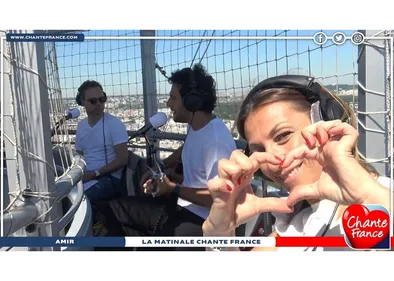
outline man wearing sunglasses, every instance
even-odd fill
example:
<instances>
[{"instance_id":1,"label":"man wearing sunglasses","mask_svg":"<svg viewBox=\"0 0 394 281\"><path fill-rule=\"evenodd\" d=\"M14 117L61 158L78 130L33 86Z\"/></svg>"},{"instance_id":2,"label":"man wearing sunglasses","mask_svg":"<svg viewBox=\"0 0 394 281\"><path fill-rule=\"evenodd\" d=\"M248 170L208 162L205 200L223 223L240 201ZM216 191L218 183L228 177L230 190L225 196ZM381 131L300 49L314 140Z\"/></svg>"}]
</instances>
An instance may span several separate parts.
<instances>
[{"instance_id":1,"label":"man wearing sunglasses","mask_svg":"<svg viewBox=\"0 0 394 281\"><path fill-rule=\"evenodd\" d=\"M83 83L78 89L76 101L79 105L84 107L86 111L87 117L79 122L77 127L75 148L78 152L83 155L86 162L86 171L83 178L85 194L92 203L98 200L109 199L121 194L121 178L123 169L127 164L128 158L128 151L127 147L128 137L126 127L120 119L104 111L107 97L100 83L90 80Z\"/></svg>"}]
</instances>

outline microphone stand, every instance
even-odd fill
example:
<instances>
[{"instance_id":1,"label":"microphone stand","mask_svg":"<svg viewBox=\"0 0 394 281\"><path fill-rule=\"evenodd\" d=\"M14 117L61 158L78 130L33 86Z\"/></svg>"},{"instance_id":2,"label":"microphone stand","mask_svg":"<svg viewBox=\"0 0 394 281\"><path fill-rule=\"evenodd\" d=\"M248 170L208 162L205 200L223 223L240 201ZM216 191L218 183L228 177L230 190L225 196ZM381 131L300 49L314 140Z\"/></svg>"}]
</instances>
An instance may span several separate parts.
<instances>
[{"instance_id":1,"label":"microphone stand","mask_svg":"<svg viewBox=\"0 0 394 281\"><path fill-rule=\"evenodd\" d=\"M147 165L151 168L153 169L156 165L159 165L157 159L157 154L156 156L157 151L155 147L154 143L156 140L151 141L147 135L148 134L144 134L144 137L146 141L147 149ZM152 129L155 131L156 131L156 129Z\"/></svg>"},{"instance_id":2,"label":"microphone stand","mask_svg":"<svg viewBox=\"0 0 394 281\"><path fill-rule=\"evenodd\" d=\"M130 144L130 141L138 137L139 137L143 136L146 142L147 156L146 154L147 165L148 167L153 168L154 166L154 160L152 156L152 152L154 151L154 147L147 135L148 132L147 132L143 134L139 134L135 133L129 137L128 141Z\"/></svg>"},{"instance_id":3,"label":"microphone stand","mask_svg":"<svg viewBox=\"0 0 394 281\"><path fill-rule=\"evenodd\" d=\"M56 134L55 133L61 125L65 122L66 118L64 117L63 117L54 125L56 126L52 129L51 133L51 137L52 137Z\"/></svg>"},{"instance_id":4,"label":"microphone stand","mask_svg":"<svg viewBox=\"0 0 394 281\"><path fill-rule=\"evenodd\" d=\"M154 152L154 146L149 139L145 133L144 136L144 137L146 141L147 151L147 166L151 168L155 167L154 166L154 160L152 155Z\"/></svg>"},{"instance_id":5,"label":"microphone stand","mask_svg":"<svg viewBox=\"0 0 394 281\"><path fill-rule=\"evenodd\" d=\"M128 141L129 143L132 139L143 136L146 142L147 156L146 154L147 166L153 169L156 165L159 165L159 161L157 161L157 157L156 152L157 154L157 150L155 147L155 140L152 141L148 136L149 132L145 132L147 133L139 134L134 134L130 136ZM158 130L154 128L153 131L154 131Z\"/></svg>"}]
</instances>

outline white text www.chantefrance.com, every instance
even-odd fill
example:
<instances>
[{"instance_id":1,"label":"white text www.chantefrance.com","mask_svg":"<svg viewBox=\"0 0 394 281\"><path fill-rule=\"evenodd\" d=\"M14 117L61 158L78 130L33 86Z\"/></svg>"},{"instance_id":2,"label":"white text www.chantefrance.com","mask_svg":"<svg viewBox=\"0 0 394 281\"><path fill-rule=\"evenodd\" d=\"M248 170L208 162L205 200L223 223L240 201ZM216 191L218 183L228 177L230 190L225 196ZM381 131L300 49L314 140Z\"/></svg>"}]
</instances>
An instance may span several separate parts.
<instances>
[{"instance_id":1,"label":"white text www.chantefrance.com","mask_svg":"<svg viewBox=\"0 0 394 281\"><path fill-rule=\"evenodd\" d=\"M11 35L10 38L12 40L77 40L78 38L78 36L74 35Z\"/></svg>"}]
</instances>

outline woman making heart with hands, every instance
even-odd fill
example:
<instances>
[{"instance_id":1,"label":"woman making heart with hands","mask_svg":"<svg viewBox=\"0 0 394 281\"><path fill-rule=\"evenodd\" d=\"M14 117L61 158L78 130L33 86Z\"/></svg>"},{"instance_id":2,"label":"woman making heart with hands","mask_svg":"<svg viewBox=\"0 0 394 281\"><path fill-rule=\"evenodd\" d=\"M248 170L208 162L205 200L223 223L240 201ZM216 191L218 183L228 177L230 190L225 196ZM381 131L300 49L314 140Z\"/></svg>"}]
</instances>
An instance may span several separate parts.
<instances>
[{"instance_id":1,"label":"woman making heart with hands","mask_svg":"<svg viewBox=\"0 0 394 281\"><path fill-rule=\"evenodd\" d=\"M354 125L356 119L347 105L323 88L310 77L300 76L280 76L265 80L255 87L243 102L237 123L240 135L246 140L251 153L249 157L240 151L234 151L230 158L220 160L218 168L219 177L210 181L208 187L213 198L213 202L210 213L203 226L204 236L233 236L237 227L261 212L272 212L276 216L275 231L269 236L319 236L324 226L334 227L340 223L340 217L347 206L353 204L379 204L390 210L390 198L389 189L381 184L386 178L379 177L356 158L358 133ZM268 179L279 184L290 193L287 198L259 198L254 195L250 185L254 174L259 168ZM294 213L294 206L305 199L311 207ZM334 214L334 219L329 221ZM233 250L238 248L226 248Z\"/></svg>"}]
</instances>

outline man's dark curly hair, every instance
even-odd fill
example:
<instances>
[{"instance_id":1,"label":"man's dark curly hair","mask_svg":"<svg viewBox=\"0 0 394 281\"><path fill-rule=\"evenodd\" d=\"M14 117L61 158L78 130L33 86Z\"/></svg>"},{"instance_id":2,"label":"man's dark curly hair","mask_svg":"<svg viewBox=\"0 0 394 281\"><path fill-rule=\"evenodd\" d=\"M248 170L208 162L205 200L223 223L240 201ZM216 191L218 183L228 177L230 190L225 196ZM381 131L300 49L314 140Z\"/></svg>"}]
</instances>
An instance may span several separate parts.
<instances>
[{"instance_id":1,"label":"man's dark curly hair","mask_svg":"<svg viewBox=\"0 0 394 281\"><path fill-rule=\"evenodd\" d=\"M208 74L204 67L200 64L196 64L191 68L184 68L180 70L173 72L169 78L169 83L180 85L180 93L182 98L191 90L190 71L193 71L195 83L197 84L196 90L201 91L205 93L204 103L201 110L208 113L212 113L216 105L217 98L216 95L216 83L212 76Z\"/></svg>"},{"instance_id":2,"label":"man's dark curly hair","mask_svg":"<svg viewBox=\"0 0 394 281\"><path fill-rule=\"evenodd\" d=\"M102 85L98 82L93 80L86 80L88 81L84 81L78 89L78 94L79 92L82 100L84 99L85 91L91 88L99 87L102 91L103 89Z\"/></svg>"}]
</instances>

